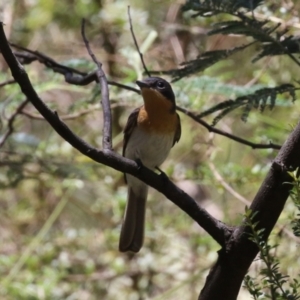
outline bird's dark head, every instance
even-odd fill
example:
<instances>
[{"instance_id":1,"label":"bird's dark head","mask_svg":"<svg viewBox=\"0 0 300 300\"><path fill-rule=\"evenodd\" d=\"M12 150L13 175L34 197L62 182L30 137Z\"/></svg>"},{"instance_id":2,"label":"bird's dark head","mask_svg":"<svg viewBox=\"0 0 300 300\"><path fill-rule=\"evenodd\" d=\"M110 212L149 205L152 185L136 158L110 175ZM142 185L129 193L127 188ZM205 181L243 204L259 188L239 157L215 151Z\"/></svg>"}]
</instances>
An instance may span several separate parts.
<instances>
[{"instance_id":1,"label":"bird's dark head","mask_svg":"<svg viewBox=\"0 0 300 300\"><path fill-rule=\"evenodd\" d=\"M167 102L168 103L164 103L169 106L171 111L175 111L175 96L171 86L170 83L163 79L159 77L149 77L137 82L136 80L136 84L140 87L143 98L144 98L145 104L150 103L156 102L155 100L161 101L161 103Z\"/></svg>"}]
</instances>

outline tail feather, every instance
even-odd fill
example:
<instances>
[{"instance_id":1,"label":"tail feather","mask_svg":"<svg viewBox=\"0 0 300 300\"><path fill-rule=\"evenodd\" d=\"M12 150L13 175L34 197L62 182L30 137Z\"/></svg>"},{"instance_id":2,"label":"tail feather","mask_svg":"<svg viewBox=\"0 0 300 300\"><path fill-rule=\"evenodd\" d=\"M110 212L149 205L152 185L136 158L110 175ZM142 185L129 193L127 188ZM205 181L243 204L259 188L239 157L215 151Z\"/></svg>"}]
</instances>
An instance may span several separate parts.
<instances>
[{"instance_id":1,"label":"tail feather","mask_svg":"<svg viewBox=\"0 0 300 300\"><path fill-rule=\"evenodd\" d=\"M141 190L140 188L138 193L133 191L132 187L128 187L128 194L127 205L124 220L122 226L119 244L119 251L124 252L130 251L136 253L140 250L143 244L144 237L144 233L146 204L148 188L145 184Z\"/></svg>"}]
</instances>

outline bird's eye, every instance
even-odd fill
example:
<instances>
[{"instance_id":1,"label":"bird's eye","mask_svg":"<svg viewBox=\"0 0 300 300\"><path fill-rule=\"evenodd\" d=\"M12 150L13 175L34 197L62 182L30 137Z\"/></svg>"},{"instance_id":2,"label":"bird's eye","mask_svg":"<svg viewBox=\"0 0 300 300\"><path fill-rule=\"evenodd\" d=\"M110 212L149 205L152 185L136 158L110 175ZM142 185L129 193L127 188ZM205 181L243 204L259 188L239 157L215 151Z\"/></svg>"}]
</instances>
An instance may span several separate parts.
<instances>
[{"instance_id":1,"label":"bird's eye","mask_svg":"<svg viewBox=\"0 0 300 300\"><path fill-rule=\"evenodd\" d=\"M165 87L165 85L162 81L158 81L157 83L157 87L161 89Z\"/></svg>"}]
</instances>

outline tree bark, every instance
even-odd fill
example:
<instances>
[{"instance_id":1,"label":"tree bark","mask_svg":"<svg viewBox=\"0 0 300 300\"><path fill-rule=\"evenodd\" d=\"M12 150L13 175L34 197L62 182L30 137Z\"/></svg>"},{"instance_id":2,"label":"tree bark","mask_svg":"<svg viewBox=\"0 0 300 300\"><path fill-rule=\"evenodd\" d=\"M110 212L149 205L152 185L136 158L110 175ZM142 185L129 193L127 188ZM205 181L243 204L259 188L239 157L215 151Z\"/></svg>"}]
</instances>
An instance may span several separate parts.
<instances>
[{"instance_id":1,"label":"tree bark","mask_svg":"<svg viewBox=\"0 0 300 300\"><path fill-rule=\"evenodd\" d=\"M266 177L254 199L250 207L253 212L258 212L253 222L258 222L257 230L264 228L264 238L267 239L276 223L283 209L292 187L292 177L287 174L288 170L296 170L300 165L300 122L290 135L278 154L271 167ZM218 253L218 259L207 277L205 285L199 296L198 300L236 300L243 280L251 264L258 252L257 246L249 240L249 229L242 224L234 230L230 238Z\"/></svg>"}]
</instances>

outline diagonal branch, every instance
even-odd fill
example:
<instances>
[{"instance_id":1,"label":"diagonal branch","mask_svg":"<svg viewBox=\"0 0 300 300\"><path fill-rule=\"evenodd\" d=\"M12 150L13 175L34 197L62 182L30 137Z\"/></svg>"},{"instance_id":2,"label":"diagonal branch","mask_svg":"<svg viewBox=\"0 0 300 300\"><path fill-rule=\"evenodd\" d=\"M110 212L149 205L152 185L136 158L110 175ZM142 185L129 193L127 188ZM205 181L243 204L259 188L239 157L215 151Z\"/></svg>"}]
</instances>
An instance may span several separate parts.
<instances>
[{"instance_id":1,"label":"diagonal branch","mask_svg":"<svg viewBox=\"0 0 300 300\"><path fill-rule=\"evenodd\" d=\"M289 175L287 171L296 170L300 165L300 158L299 154L300 142L300 122L299 122L280 150L263 182L260 187L250 207L251 211L256 213L254 220L257 224L257 230L263 230L263 239L267 240L281 213L292 188L293 178ZM211 300L236 299L239 292L242 281L251 264L258 252L258 247L249 238L250 228L243 222L240 226L236 227L230 239L224 248L220 249L218 260L211 270L206 280L206 283L198 299L201 300Z\"/></svg>"},{"instance_id":2,"label":"diagonal branch","mask_svg":"<svg viewBox=\"0 0 300 300\"><path fill-rule=\"evenodd\" d=\"M128 6L128 16L130 25L130 29L135 46L138 53L140 57L144 70L148 77L151 77L151 75L149 71L146 66L145 62L144 61L143 55L140 51L135 35L133 30L132 21L130 13L130 6Z\"/></svg>"},{"instance_id":3,"label":"diagonal branch","mask_svg":"<svg viewBox=\"0 0 300 300\"><path fill-rule=\"evenodd\" d=\"M138 178L150 186L154 188L163 194L171 201L183 210L216 240L221 245L225 245L233 229L213 217L204 209L197 204L193 199L164 176L159 175L143 166L139 166L136 162L123 157L110 149L104 149L101 151L90 145L72 132L69 128L59 117L56 112L52 111L39 97L33 87L22 65L17 60L9 46L3 28L3 23L0 23L0 50L11 71L14 78L19 85L22 91L27 98L63 139L69 143L76 149L96 162L106 165L114 169L124 173L128 173Z\"/></svg>"},{"instance_id":4,"label":"diagonal branch","mask_svg":"<svg viewBox=\"0 0 300 300\"><path fill-rule=\"evenodd\" d=\"M71 114L61 115L60 118L62 120L73 120L81 117L94 112L100 109L99 105L94 105L89 108L81 111L79 111ZM23 110L19 113L29 118L30 119L45 121L45 119L39 114L34 114L27 110ZM115 103L111 105L111 108L122 107L130 107L130 105L119 103Z\"/></svg>"},{"instance_id":5,"label":"diagonal branch","mask_svg":"<svg viewBox=\"0 0 300 300\"><path fill-rule=\"evenodd\" d=\"M13 79L11 79L0 83L0 87L2 87L10 84L14 84L15 82L15 80Z\"/></svg>"},{"instance_id":6,"label":"diagonal branch","mask_svg":"<svg viewBox=\"0 0 300 300\"><path fill-rule=\"evenodd\" d=\"M22 64L29 64L34 61L37 61L49 68L55 72L64 75L66 82L71 84L78 85L86 85L95 81L97 82L98 79L95 72L88 73L80 71L71 67L60 64L54 60L43 53L38 51L34 51L24 47L17 45L11 42L10 45L17 49L24 51L25 52L21 52L15 51L14 54L19 60ZM139 92L139 90L134 88L111 80L107 80L108 85L116 86L120 88L135 92Z\"/></svg>"},{"instance_id":7,"label":"diagonal branch","mask_svg":"<svg viewBox=\"0 0 300 300\"><path fill-rule=\"evenodd\" d=\"M23 101L22 101L16 109L14 113L8 118L8 129L0 139L0 148L2 147L10 135L13 133L14 129L13 125L16 118L19 114L22 114L22 111L24 108L29 102L29 100L27 99Z\"/></svg>"},{"instance_id":8,"label":"diagonal branch","mask_svg":"<svg viewBox=\"0 0 300 300\"><path fill-rule=\"evenodd\" d=\"M210 132L214 132L215 133L226 137L237 142L251 147L254 149L270 149L270 148L279 150L280 148L281 150L281 145L276 144L269 142L269 144L263 144L255 143L231 134L222 130L218 129L213 126L210 125L195 114L183 108L177 106L176 109L184 113L195 121L200 124L204 127Z\"/></svg>"},{"instance_id":9,"label":"diagonal branch","mask_svg":"<svg viewBox=\"0 0 300 300\"><path fill-rule=\"evenodd\" d=\"M107 81L105 74L102 69L102 63L99 62L89 46L89 43L85 35L85 19L82 20L81 32L84 42L89 54L97 66L98 70L96 72L97 77L100 85L101 97L102 95L101 102L103 110L103 117L104 121L103 128L103 149L112 150L112 118L109 97L109 93Z\"/></svg>"}]
</instances>

